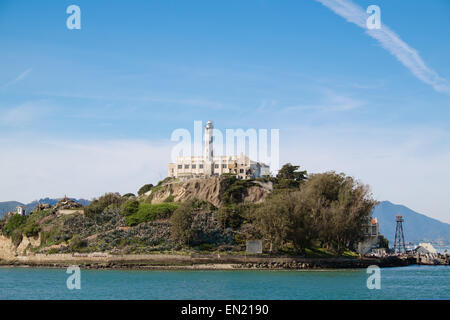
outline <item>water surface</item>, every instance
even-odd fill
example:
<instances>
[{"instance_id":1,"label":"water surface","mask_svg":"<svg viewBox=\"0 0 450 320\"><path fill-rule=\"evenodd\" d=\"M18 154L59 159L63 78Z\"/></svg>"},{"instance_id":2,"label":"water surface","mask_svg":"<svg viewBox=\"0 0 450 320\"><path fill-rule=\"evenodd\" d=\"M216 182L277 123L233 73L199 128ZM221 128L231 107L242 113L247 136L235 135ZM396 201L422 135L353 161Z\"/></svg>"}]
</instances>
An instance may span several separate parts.
<instances>
[{"instance_id":1,"label":"water surface","mask_svg":"<svg viewBox=\"0 0 450 320\"><path fill-rule=\"evenodd\" d=\"M0 268L0 299L450 299L450 266L410 266L405 267L381 269L381 290L369 290L366 285L368 275L365 269L325 271L140 271L118 270L81 270L81 290L68 290L65 282L69 276L64 269L24 268Z\"/></svg>"}]
</instances>

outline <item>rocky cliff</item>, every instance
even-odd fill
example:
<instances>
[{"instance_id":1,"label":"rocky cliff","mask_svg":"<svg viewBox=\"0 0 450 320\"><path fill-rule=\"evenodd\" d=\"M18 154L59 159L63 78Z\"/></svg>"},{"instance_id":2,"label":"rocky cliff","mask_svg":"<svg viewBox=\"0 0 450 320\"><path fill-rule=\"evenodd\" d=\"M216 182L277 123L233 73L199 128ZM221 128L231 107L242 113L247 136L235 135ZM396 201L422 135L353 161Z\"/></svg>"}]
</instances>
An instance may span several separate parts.
<instances>
[{"instance_id":1,"label":"rocky cliff","mask_svg":"<svg viewBox=\"0 0 450 320\"><path fill-rule=\"evenodd\" d=\"M227 178L216 177L205 179L192 179L184 181L176 180L170 180L154 188L143 196L147 202L154 204L169 201L182 202L194 198L210 202L217 207L221 206L224 199L224 195L228 191L230 186L225 184ZM255 180L250 181L242 180L237 180L240 188L236 190L242 198L243 202L259 203L263 202L268 195L272 192L273 187L271 182L267 182Z\"/></svg>"},{"instance_id":2,"label":"rocky cliff","mask_svg":"<svg viewBox=\"0 0 450 320\"><path fill-rule=\"evenodd\" d=\"M34 247L38 247L40 244L40 238L38 237L32 238L34 237L28 237L24 236L19 246L15 246L10 238L0 235L0 260L14 260L16 256L21 255L27 255L27 250Z\"/></svg>"}]
</instances>

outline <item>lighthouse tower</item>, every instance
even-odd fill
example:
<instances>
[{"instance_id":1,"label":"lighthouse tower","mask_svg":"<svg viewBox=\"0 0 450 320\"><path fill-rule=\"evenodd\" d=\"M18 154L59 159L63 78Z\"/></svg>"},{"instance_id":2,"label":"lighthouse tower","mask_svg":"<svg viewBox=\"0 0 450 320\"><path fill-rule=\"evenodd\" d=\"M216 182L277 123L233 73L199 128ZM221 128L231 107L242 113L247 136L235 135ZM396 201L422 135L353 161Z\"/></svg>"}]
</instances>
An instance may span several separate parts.
<instances>
[{"instance_id":1,"label":"lighthouse tower","mask_svg":"<svg viewBox=\"0 0 450 320\"><path fill-rule=\"evenodd\" d=\"M205 170L205 174L208 175L213 175L213 132L214 128L213 123L212 121L208 121L206 124L205 129L205 139L204 152Z\"/></svg>"}]
</instances>

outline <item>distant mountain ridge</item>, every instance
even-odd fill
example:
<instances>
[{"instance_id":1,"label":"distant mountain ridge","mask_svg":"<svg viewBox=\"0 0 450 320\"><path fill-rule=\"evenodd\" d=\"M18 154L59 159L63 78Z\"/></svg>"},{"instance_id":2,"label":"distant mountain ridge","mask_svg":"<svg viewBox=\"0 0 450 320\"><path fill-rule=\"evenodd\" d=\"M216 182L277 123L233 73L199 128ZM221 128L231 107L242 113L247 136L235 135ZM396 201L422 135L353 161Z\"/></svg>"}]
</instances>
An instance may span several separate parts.
<instances>
[{"instance_id":1,"label":"distant mountain ridge","mask_svg":"<svg viewBox=\"0 0 450 320\"><path fill-rule=\"evenodd\" d=\"M394 204L388 201L382 201L373 209L373 217L377 217L380 227L380 231L389 241L391 246L393 245L396 227L395 217L399 214L403 215L404 221L403 225L404 231L405 241L414 243L421 242L432 242L441 240L445 243L450 243L450 224L445 223L435 219L431 218L407 208L406 206Z\"/></svg>"},{"instance_id":2,"label":"distant mountain ridge","mask_svg":"<svg viewBox=\"0 0 450 320\"><path fill-rule=\"evenodd\" d=\"M1 218L6 214L11 211L16 211L17 206L22 205L26 207L27 211L28 212L29 212L34 209L34 208L38 203L39 202L42 204L49 204L53 206L61 199L47 198L49 197L33 201L27 204L15 201L0 202L0 218ZM80 199L70 198L73 200L83 205L84 206L88 205L91 201L84 199Z\"/></svg>"}]
</instances>

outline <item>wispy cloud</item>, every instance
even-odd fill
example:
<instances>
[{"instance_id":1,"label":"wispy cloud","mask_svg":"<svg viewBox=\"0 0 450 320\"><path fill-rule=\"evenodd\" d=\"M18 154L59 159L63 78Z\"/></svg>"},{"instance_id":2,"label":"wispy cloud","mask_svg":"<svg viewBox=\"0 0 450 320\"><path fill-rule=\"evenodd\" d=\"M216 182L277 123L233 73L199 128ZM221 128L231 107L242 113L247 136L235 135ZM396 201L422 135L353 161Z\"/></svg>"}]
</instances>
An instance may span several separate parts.
<instances>
[{"instance_id":1,"label":"wispy cloud","mask_svg":"<svg viewBox=\"0 0 450 320\"><path fill-rule=\"evenodd\" d=\"M3 86L0 88L5 89L23 80L32 72L32 68L29 68L17 76L17 77L3 85Z\"/></svg>"},{"instance_id":2,"label":"wispy cloud","mask_svg":"<svg viewBox=\"0 0 450 320\"><path fill-rule=\"evenodd\" d=\"M363 101L347 96L341 94L337 94L331 91L327 90L324 93L325 99L317 103L305 104L301 104L293 105L283 108L283 111L307 111L330 112L344 112L353 110L361 107L367 104Z\"/></svg>"},{"instance_id":3,"label":"wispy cloud","mask_svg":"<svg viewBox=\"0 0 450 320\"><path fill-rule=\"evenodd\" d=\"M34 101L30 102L27 102L11 108L4 109L4 111L0 111L0 124L11 127L22 127L27 126L33 123L48 113L53 110L53 107L49 106L46 101Z\"/></svg>"},{"instance_id":4,"label":"wispy cloud","mask_svg":"<svg viewBox=\"0 0 450 320\"><path fill-rule=\"evenodd\" d=\"M433 70L428 67L422 59L417 51L406 43L394 32L387 26L383 23L381 29L368 29L366 23L368 16L366 12L359 6L355 4L350 0L315 0L330 9L335 13L344 18L349 22L353 23L366 30L367 34L378 41L383 47L393 55L420 80L431 86L438 92L450 94L450 85L448 81L440 76Z\"/></svg>"}]
</instances>

